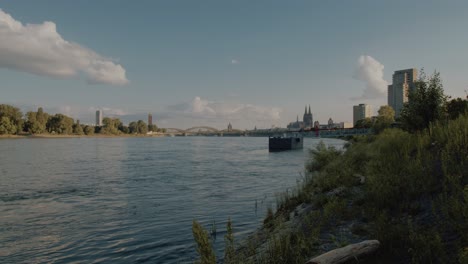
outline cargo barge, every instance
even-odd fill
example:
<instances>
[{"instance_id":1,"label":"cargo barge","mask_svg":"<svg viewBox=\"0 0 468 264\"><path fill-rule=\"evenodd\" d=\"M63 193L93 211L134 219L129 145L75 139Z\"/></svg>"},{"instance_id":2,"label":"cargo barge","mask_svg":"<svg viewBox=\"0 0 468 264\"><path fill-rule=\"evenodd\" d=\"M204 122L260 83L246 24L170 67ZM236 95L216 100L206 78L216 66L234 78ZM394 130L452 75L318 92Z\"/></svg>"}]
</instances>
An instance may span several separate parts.
<instances>
[{"instance_id":1,"label":"cargo barge","mask_svg":"<svg viewBox=\"0 0 468 264\"><path fill-rule=\"evenodd\" d=\"M276 152L290 150L298 149L302 149L303 147L303 136L301 135L292 135L290 136L277 136L269 137L269 152Z\"/></svg>"}]
</instances>

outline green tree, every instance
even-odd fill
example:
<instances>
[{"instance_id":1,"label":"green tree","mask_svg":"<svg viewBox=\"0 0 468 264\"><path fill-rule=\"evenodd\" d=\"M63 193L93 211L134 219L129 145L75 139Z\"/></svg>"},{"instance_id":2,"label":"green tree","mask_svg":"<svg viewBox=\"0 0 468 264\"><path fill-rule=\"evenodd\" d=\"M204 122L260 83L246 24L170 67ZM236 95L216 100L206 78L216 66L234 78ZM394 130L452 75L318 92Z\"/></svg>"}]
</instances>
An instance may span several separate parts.
<instances>
[{"instance_id":1,"label":"green tree","mask_svg":"<svg viewBox=\"0 0 468 264\"><path fill-rule=\"evenodd\" d=\"M26 119L25 126L25 131L26 131L33 134L38 134L46 132L46 127L49 116L47 113L44 113L42 108L38 108L38 112L28 112L26 115L27 121Z\"/></svg>"},{"instance_id":2,"label":"green tree","mask_svg":"<svg viewBox=\"0 0 468 264\"><path fill-rule=\"evenodd\" d=\"M137 123L137 128L138 132L136 133L142 134L146 134L148 131L148 127L146 123L142 120L138 120Z\"/></svg>"},{"instance_id":3,"label":"green tree","mask_svg":"<svg viewBox=\"0 0 468 264\"><path fill-rule=\"evenodd\" d=\"M158 127L154 124L150 125L148 125L148 131L157 132L158 132Z\"/></svg>"},{"instance_id":4,"label":"green tree","mask_svg":"<svg viewBox=\"0 0 468 264\"><path fill-rule=\"evenodd\" d=\"M15 125L11 122L9 117L5 116L2 116L0 119L0 134L15 134L17 129Z\"/></svg>"},{"instance_id":5,"label":"green tree","mask_svg":"<svg viewBox=\"0 0 468 264\"><path fill-rule=\"evenodd\" d=\"M136 121L138 122L131 122L128 127L129 129L129 133L134 134L145 134L148 132L148 128L147 124L143 121L141 120Z\"/></svg>"},{"instance_id":6,"label":"green tree","mask_svg":"<svg viewBox=\"0 0 468 264\"><path fill-rule=\"evenodd\" d=\"M354 126L356 128L371 128L373 124L373 122L371 118L363 118L365 119L358 120Z\"/></svg>"},{"instance_id":7,"label":"green tree","mask_svg":"<svg viewBox=\"0 0 468 264\"><path fill-rule=\"evenodd\" d=\"M400 119L404 128L410 131L419 131L428 127L430 123L438 120L442 120L445 116L445 105L447 97L445 96L439 72L434 72L434 74L428 77L425 74L423 70L421 70L420 77L416 83L415 81L415 90L408 93L408 102L404 104L400 115Z\"/></svg>"},{"instance_id":8,"label":"green tree","mask_svg":"<svg viewBox=\"0 0 468 264\"><path fill-rule=\"evenodd\" d=\"M73 133L79 135L83 135L84 133L83 128L80 124L78 120L73 126Z\"/></svg>"},{"instance_id":9,"label":"green tree","mask_svg":"<svg viewBox=\"0 0 468 264\"><path fill-rule=\"evenodd\" d=\"M120 132L118 128L122 125L122 122L117 118L113 118L105 117L103 120L103 126L99 133L106 134L111 134L116 135L120 134Z\"/></svg>"},{"instance_id":10,"label":"green tree","mask_svg":"<svg viewBox=\"0 0 468 264\"><path fill-rule=\"evenodd\" d=\"M134 134L138 132L137 122L130 122L128 127L129 129L129 133Z\"/></svg>"},{"instance_id":11,"label":"green tree","mask_svg":"<svg viewBox=\"0 0 468 264\"><path fill-rule=\"evenodd\" d=\"M129 134L130 132L129 127L122 124L118 127L118 130L125 134Z\"/></svg>"},{"instance_id":12,"label":"green tree","mask_svg":"<svg viewBox=\"0 0 468 264\"><path fill-rule=\"evenodd\" d=\"M86 125L83 130L86 135L93 135L95 131L95 128L92 126L90 126Z\"/></svg>"},{"instance_id":13,"label":"green tree","mask_svg":"<svg viewBox=\"0 0 468 264\"><path fill-rule=\"evenodd\" d=\"M65 115L61 114L54 114L56 115L50 117L48 121L46 126L49 133L67 134L71 134L73 132L73 128L74 120L71 118Z\"/></svg>"},{"instance_id":14,"label":"green tree","mask_svg":"<svg viewBox=\"0 0 468 264\"><path fill-rule=\"evenodd\" d=\"M451 100L447 102L447 111L448 117L452 120L456 119L459 116L468 112L468 97L467 95L467 99L458 98Z\"/></svg>"},{"instance_id":15,"label":"green tree","mask_svg":"<svg viewBox=\"0 0 468 264\"><path fill-rule=\"evenodd\" d=\"M374 131L378 134L386 128L390 127L393 122L395 121L394 116L395 118L395 113L394 109L390 106L386 105L383 106L382 105L378 111L378 114L377 119L373 126Z\"/></svg>"},{"instance_id":16,"label":"green tree","mask_svg":"<svg viewBox=\"0 0 468 264\"><path fill-rule=\"evenodd\" d=\"M17 108L13 106L4 104L0 104L0 119L2 123L3 128L2 128L5 134L16 134L20 133L23 129L23 126L24 122L22 118L23 115L21 111Z\"/></svg>"}]
</instances>

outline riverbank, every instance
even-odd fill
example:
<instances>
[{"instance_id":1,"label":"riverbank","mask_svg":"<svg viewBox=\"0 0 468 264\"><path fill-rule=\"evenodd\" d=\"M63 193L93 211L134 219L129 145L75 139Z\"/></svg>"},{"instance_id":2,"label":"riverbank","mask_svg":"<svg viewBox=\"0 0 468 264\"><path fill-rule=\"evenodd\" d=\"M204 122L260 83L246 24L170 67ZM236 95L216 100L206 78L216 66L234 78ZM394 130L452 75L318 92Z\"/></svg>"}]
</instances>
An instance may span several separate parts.
<instances>
[{"instance_id":1,"label":"riverbank","mask_svg":"<svg viewBox=\"0 0 468 264\"><path fill-rule=\"evenodd\" d=\"M357 137L350 141L344 152L321 144L311 152L311 161L306 165L307 175L304 180L294 191L285 193L278 197L276 212L270 211L265 218L263 226L237 248L237 259L228 263L303 263L317 255L350 244L370 239L380 240L381 248L374 256L360 261L360 263L467 263L468 259L468 174L468 115L455 120L434 125L424 132L411 134L398 129L389 129L377 136Z\"/></svg>"},{"instance_id":2,"label":"riverbank","mask_svg":"<svg viewBox=\"0 0 468 264\"><path fill-rule=\"evenodd\" d=\"M14 135L10 135L6 134L8 135L0 135L0 139L3 138L15 139L32 138L137 138L142 137L140 138L147 137L163 137L166 135L162 134L124 134L114 135L104 134L82 135L71 135L49 134L32 134Z\"/></svg>"}]
</instances>

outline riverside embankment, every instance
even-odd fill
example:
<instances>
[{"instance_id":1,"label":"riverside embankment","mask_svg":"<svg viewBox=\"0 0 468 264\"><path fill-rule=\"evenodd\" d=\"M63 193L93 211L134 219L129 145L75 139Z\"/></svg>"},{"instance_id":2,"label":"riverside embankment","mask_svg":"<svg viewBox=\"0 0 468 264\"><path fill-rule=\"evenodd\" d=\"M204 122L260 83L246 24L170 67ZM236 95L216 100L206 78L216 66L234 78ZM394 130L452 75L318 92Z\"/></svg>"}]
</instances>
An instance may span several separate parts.
<instances>
[{"instance_id":1,"label":"riverside embankment","mask_svg":"<svg viewBox=\"0 0 468 264\"><path fill-rule=\"evenodd\" d=\"M307 174L306 181L291 192L285 192L279 199L275 214L270 210L262 227L238 248L238 257L230 263L303 263L315 256L345 245L369 239L377 239L382 245L374 257L362 260L366 263L467 263L468 259L468 161L468 116L464 115L455 120L431 125L429 129L416 133L410 133L397 129L388 129L376 136L358 137L351 140L344 151L321 144L311 151L311 158L306 166Z\"/></svg>"}]
</instances>

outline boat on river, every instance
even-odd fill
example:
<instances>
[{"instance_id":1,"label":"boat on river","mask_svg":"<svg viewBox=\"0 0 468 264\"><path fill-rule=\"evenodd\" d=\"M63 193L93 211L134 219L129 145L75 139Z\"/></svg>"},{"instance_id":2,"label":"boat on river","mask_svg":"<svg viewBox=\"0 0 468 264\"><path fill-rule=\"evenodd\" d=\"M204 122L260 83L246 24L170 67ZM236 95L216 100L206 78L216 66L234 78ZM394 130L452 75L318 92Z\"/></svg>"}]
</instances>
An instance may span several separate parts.
<instances>
[{"instance_id":1,"label":"boat on river","mask_svg":"<svg viewBox=\"0 0 468 264\"><path fill-rule=\"evenodd\" d=\"M289 150L302 149L303 147L303 136L300 134L296 134L292 135L274 136L269 137L269 152L276 152Z\"/></svg>"}]
</instances>

